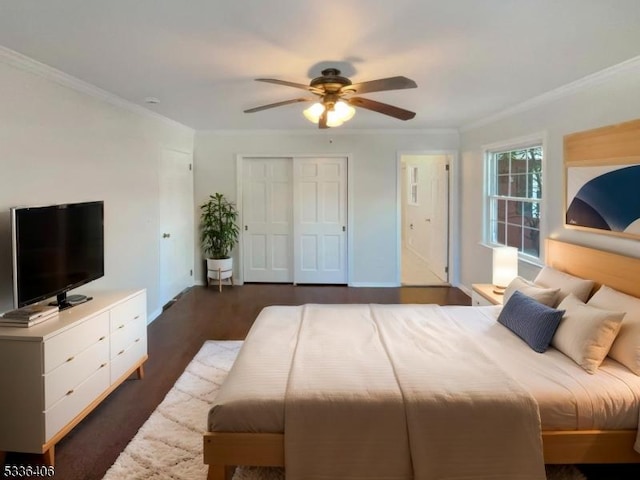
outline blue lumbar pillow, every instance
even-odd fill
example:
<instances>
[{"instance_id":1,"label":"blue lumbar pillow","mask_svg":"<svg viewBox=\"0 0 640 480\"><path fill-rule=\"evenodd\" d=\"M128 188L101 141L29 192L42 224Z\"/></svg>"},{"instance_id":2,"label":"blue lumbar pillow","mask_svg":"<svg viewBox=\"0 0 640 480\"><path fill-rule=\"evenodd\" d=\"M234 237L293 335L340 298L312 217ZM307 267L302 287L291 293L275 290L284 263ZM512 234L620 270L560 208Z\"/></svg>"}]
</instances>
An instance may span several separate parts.
<instances>
[{"instance_id":1,"label":"blue lumbar pillow","mask_svg":"<svg viewBox=\"0 0 640 480\"><path fill-rule=\"evenodd\" d=\"M541 353L546 351L562 319L564 311L555 309L542 304L519 291L515 291L503 307L498 318L498 322L505 326L521 338L535 351Z\"/></svg>"}]
</instances>

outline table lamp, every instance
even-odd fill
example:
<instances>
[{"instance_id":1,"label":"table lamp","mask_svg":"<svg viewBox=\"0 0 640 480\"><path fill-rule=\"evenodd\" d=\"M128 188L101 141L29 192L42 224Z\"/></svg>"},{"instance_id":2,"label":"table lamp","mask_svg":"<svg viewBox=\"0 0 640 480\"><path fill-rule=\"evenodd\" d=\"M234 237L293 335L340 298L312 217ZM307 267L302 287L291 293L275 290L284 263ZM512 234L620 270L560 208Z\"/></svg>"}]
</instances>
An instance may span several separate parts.
<instances>
[{"instance_id":1,"label":"table lamp","mask_svg":"<svg viewBox=\"0 0 640 480\"><path fill-rule=\"evenodd\" d=\"M494 293L499 294L504 294L505 289L508 285L518 274L518 249L514 247L502 246L493 248L493 261L492 280Z\"/></svg>"}]
</instances>

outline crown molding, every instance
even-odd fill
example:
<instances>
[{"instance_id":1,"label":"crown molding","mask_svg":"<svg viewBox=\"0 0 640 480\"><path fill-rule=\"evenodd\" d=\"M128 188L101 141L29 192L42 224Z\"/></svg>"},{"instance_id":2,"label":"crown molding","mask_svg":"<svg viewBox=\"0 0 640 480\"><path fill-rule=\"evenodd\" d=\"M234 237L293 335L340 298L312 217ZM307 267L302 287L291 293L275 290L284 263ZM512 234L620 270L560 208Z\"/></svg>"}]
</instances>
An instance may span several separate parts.
<instances>
[{"instance_id":1,"label":"crown molding","mask_svg":"<svg viewBox=\"0 0 640 480\"><path fill-rule=\"evenodd\" d=\"M580 79L530 99L476 121L467 124L460 127L459 131L463 132L475 129L503 119L515 114L524 112L562 98L567 97L584 90L601 84L610 78L632 69L640 68L640 55L625 61L584 77Z\"/></svg>"},{"instance_id":2,"label":"crown molding","mask_svg":"<svg viewBox=\"0 0 640 480\"><path fill-rule=\"evenodd\" d=\"M434 135L438 134L442 135L449 134L458 135L459 131L455 128L437 128L415 129L359 129L337 128L329 128L325 130L320 130L315 127L310 129L249 129L245 130L239 129L222 129L198 130L197 134L242 135L323 135L327 136L346 135Z\"/></svg>"},{"instance_id":3,"label":"crown molding","mask_svg":"<svg viewBox=\"0 0 640 480\"><path fill-rule=\"evenodd\" d=\"M193 128L147 109L139 105L124 99L116 95L45 64L24 55L0 45L0 62L15 68L41 77L65 87L98 99L110 104L144 116L150 117L171 125L180 127L188 130L194 132Z\"/></svg>"}]
</instances>

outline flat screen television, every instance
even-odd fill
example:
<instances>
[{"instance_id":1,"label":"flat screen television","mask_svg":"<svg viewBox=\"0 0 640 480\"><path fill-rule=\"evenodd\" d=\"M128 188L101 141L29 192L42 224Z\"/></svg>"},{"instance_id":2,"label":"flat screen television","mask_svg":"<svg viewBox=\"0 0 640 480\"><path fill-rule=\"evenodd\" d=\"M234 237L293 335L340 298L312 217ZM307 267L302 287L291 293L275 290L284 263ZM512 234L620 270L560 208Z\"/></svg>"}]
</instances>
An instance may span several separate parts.
<instances>
[{"instance_id":1,"label":"flat screen television","mask_svg":"<svg viewBox=\"0 0 640 480\"><path fill-rule=\"evenodd\" d=\"M104 276L104 204L101 200L92 202L74 203L32 207L17 207L11 209L13 266L14 306L18 308L56 296L58 306L62 309L71 306L66 295L68 291Z\"/></svg>"}]
</instances>

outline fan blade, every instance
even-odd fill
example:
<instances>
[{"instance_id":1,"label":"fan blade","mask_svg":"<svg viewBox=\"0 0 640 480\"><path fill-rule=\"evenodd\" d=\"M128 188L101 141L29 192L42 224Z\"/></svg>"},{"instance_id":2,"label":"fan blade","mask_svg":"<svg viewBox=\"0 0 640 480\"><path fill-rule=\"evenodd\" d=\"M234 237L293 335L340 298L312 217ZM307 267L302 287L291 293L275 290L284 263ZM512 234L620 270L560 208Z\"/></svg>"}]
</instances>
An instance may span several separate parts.
<instances>
[{"instance_id":1,"label":"fan blade","mask_svg":"<svg viewBox=\"0 0 640 480\"><path fill-rule=\"evenodd\" d=\"M360 97L352 97L352 98L345 100L352 105L370 110L402 120L408 120L414 118L417 113L387 104Z\"/></svg>"},{"instance_id":2,"label":"fan blade","mask_svg":"<svg viewBox=\"0 0 640 480\"><path fill-rule=\"evenodd\" d=\"M349 85L342 88L341 91L347 93L345 92L353 91L358 94L392 90L416 88L417 84L412 80L403 76L397 76Z\"/></svg>"},{"instance_id":3,"label":"fan blade","mask_svg":"<svg viewBox=\"0 0 640 480\"><path fill-rule=\"evenodd\" d=\"M265 105L252 108L244 111L244 113L252 113L268 109L286 105L295 103L312 101L316 100L313 98L298 98L279 102Z\"/></svg>"},{"instance_id":4,"label":"fan blade","mask_svg":"<svg viewBox=\"0 0 640 480\"><path fill-rule=\"evenodd\" d=\"M291 82L276 79L262 78L255 79L255 81L257 81L276 84L279 85L288 86L305 90L310 90L310 89L309 85L307 85Z\"/></svg>"},{"instance_id":5,"label":"fan blade","mask_svg":"<svg viewBox=\"0 0 640 480\"><path fill-rule=\"evenodd\" d=\"M325 109L322 113L319 119L318 124L318 125L320 129L324 129L328 128L327 121L328 116L327 114L327 110Z\"/></svg>"}]
</instances>

